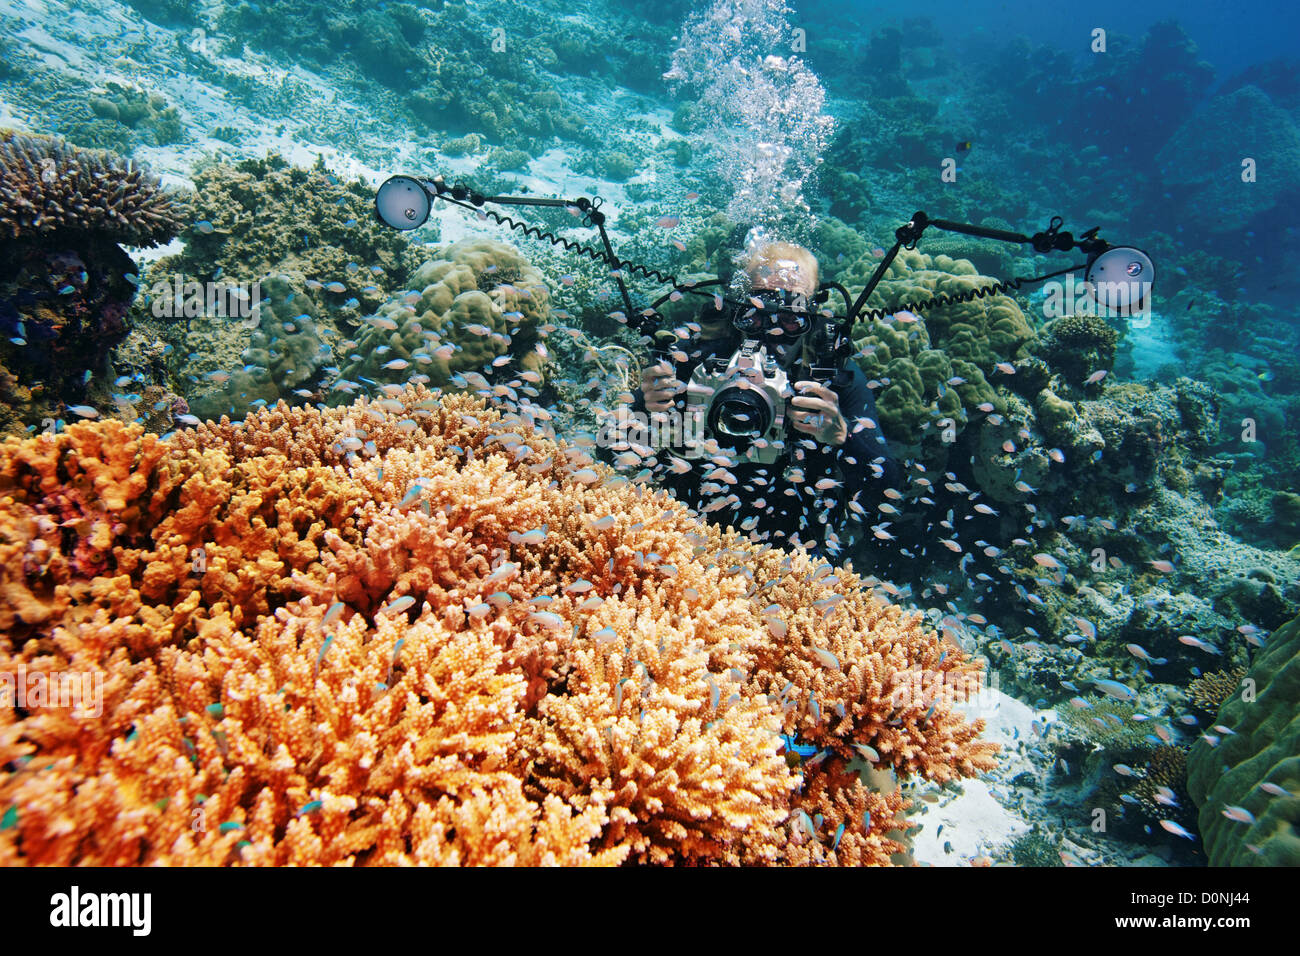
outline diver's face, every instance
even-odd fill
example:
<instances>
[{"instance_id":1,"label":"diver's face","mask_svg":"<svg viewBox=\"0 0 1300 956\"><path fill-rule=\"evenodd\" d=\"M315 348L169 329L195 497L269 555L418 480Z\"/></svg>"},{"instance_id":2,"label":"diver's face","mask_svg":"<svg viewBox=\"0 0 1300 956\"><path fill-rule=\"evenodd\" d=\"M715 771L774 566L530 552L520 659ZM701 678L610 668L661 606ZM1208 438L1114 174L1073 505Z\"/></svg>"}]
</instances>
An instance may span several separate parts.
<instances>
[{"instance_id":1,"label":"diver's face","mask_svg":"<svg viewBox=\"0 0 1300 956\"><path fill-rule=\"evenodd\" d=\"M802 288L798 283L780 282L756 285L752 289L753 296L778 310L770 316L771 325L761 335L769 353L782 365L787 367L802 354L803 346L811 320L807 313L808 303Z\"/></svg>"}]
</instances>

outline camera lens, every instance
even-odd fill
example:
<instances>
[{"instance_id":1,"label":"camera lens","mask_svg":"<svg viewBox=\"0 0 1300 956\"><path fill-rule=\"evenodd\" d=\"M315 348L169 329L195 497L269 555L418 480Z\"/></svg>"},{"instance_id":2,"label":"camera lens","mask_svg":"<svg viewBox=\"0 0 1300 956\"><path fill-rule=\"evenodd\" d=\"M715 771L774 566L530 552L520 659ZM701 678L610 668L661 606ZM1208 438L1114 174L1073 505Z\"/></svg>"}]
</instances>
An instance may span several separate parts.
<instances>
[{"instance_id":1,"label":"camera lens","mask_svg":"<svg viewBox=\"0 0 1300 956\"><path fill-rule=\"evenodd\" d=\"M780 327L786 334L793 335L801 334L807 330L809 323L807 315L789 312L783 312L778 315Z\"/></svg>"},{"instance_id":2,"label":"camera lens","mask_svg":"<svg viewBox=\"0 0 1300 956\"><path fill-rule=\"evenodd\" d=\"M773 420L773 411L766 395L755 390L730 387L718 392L711 403L707 418L708 427L716 436L747 442L752 441L766 433Z\"/></svg>"}]
</instances>

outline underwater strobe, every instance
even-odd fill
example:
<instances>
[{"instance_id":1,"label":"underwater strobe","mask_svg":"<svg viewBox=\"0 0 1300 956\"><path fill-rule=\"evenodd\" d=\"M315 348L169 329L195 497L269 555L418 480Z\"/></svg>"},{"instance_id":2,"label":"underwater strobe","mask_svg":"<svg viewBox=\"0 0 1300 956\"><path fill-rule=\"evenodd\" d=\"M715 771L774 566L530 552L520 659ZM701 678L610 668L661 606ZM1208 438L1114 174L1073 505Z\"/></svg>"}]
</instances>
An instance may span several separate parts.
<instances>
[{"instance_id":1,"label":"underwater strobe","mask_svg":"<svg viewBox=\"0 0 1300 956\"><path fill-rule=\"evenodd\" d=\"M1133 246L1114 246L1097 235L1100 227L1094 227L1077 236L1063 230L1064 220L1059 216L1053 216L1047 229L1031 235L991 227L931 218L924 212L919 211L895 232L896 242L884 255L865 287L851 306L840 333L840 343L847 342L854 322L860 319L883 319L899 311L917 312L994 295L1008 294L1030 284L1037 284L1061 276L1069 277L1082 267L1085 293L1103 314L1130 318L1149 314L1155 271L1152 260L1145 252ZM916 249L924 231L930 227L977 237L1030 246L1041 255L1079 250L1089 256L1085 263L1066 267L1041 275L1001 280L959 293L946 293L927 300L897 304L889 308L865 309L866 303L901 249Z\"/></svg>"},{"instance_id":2,"label":"underwater strobe","mask_svg":"<svg viewBox=\"0 0 1300 956\"><path fill-rule=\"evenodd\" d=\"M1098 305L1119 315L1128 316L1145 312L1148 306L1155 272L1151 259L1142 251L1134 247L1120 246L1107 249L1090 257L1085 275L1087 292Z\"/></svg>"},{"instance_id":3,"label":"underwater strobe","mask_svg":"<svg viewBox=\"0 0 1300 956\"><path fill-rule=\"evenodd\" d=\"M380 221L394 229L405 231L416 229L427 221L431 212L431 200L427 188L415 178L404 175L396 175L385 181L377 191L375 199L375 210Z\"/></svg>"}]
</instances>

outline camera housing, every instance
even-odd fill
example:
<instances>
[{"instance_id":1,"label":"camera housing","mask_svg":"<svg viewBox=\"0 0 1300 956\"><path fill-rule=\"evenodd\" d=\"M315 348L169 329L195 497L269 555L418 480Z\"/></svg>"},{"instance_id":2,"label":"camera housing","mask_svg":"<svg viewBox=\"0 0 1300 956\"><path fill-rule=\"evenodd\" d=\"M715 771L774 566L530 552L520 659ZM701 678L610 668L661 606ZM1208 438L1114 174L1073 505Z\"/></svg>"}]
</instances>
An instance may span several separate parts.
<instances>
[{"instance_id":1,"label":"camera housing","mask_svg":"<svg viewBox=\"0 0 1300 956\"><path fill-rule=\"evenodd\" d=\"M782 455L786 417L786 397L790 392L790 380L787 372L759 339L746 339L728 359L716 357L705 358L694 370L687 388L687 414L701 416L706 437L715 439L720 446L732 448L748 462L770 465ZM688 457L698 458L705 454L701 443L687 449Z\"/></svg>"}]
</instances>

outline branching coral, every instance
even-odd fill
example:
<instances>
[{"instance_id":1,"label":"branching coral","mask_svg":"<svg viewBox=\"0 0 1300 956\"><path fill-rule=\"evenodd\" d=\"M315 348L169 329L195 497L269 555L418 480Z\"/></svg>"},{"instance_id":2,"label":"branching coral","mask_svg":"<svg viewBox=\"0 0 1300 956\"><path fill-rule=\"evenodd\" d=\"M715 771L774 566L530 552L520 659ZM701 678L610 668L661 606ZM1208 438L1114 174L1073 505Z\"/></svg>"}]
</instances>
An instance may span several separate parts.
<instances>
[{"instance_id":1,"label":"branching coral","mask_svg":"<svg viewBox=\"0 0 1300 956\"><path fill-rule=\"evenodd\" d=\"M1195 819L1195 808L1186 790L1188 748L1184 746L1164 745L1152 747L1143 767L1144 776L1132 786L1132 793L1140 809L1150 820L1173 819L1190 827ZM1161 791L1172 791L1173 801L1172 806L1168 799L1169 794Z\"/></svg>"},{"instance_id":2,"label":"branching coral","mask_svg":"<svg viewBox=\"0 0 1300 956\"><path fill-rule=\"evenodd\" d=\"M1227 699L1239 691L1246 672L1242 666L1230 669L1220 669L1193 680L1187 685L1186 692L1193 707L1205 714L1214 716Z\"/></svg>"},{"instance_id":3,"label":"branching coral","mask_svg":"<svg viewBox=\"0 0 1300 956\"><path fill-rule=\"evenodd\" d=\"M179 228L180 208L173 195L163 190L158 179L134 163L108 153L78 149L56 139L0 131L0 263L0 377L14 379L10 392L54 386L73 403L83 395L85 369L95 365L127 332L126 316L136 291L131 278L137 267L117 243L150 246L169 240ZM39 419L42 409L28 408L30 417Z\"/></svg>"},{"instance_id":4,"label":"branching coral","mask_svg":"<svg viewBox=\"0 0 1300 956\"><path fill-rule=\"evenodd\" d=\"M172 195L161 188L159 180L133 161L99 151L76 149L56 139L6 132L0 133L0 231L11 238L66 231L95 234L110 241L135 246L153 246L170 240L180 228L180 211Z\"/></svg>"},{"instance_id":5,"label":"branching coral","mask_svg":"<svg viewBox=\"0 0 1300 956\"><path fill-rule=\"evenodd\" d=\"M664 494L641 489L479 402L409 388L396 411L367 403L326 411L276 406L238 424L208 424L163 441L116 422L90 423L0 447L0 675L84 673L103 678L102 709L31 705L0 710L0 862L64 864L515 863L886 863L902 852L904 798L892 780L914 772L942 782L992 766L994 750L950 706L974 689L975 663L866 591L856 577L797 554L760 549L704 523ZM796 767L781 752L783 731L820 749Z\"/></svg>"}]
</instances>

